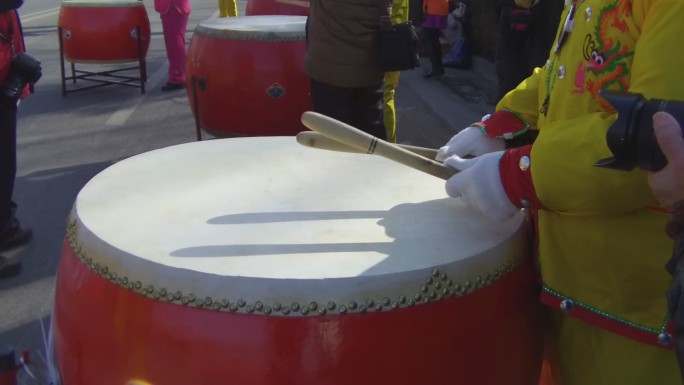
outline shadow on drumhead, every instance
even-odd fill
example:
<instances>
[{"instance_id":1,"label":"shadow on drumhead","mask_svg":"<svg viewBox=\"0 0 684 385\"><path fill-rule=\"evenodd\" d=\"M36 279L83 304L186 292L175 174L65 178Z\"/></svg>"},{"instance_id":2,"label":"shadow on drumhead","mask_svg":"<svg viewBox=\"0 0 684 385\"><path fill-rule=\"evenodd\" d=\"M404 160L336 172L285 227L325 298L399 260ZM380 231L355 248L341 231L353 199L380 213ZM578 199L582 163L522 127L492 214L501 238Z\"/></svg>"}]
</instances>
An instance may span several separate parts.
<instances>
[{"instance_id":1,"label":"shadow on drumhead","mask_svg":"<svg viewBox=\"0 0 684 385\"><path fill-rule=\"evenodd\" d=\"M282 212L268 212L252 213L230 214L210 219L207 223L211 224L224 225L229 224L233 225L263 223L288 222L294 222L324 220L351 219L368 218L383 218L387 211L373 210L365 210L363 211L304 211Z\"/></svg>"},{"instance_id":2,"label":"shadow on drumhead","mask_svg":"<svg viewBox=\"0 0 684 385\"><path fill-rule=\"evenodd\" d=\"M367 257L378 262L364 271L362 275L385 274L448 263L475 255L494 246L517 229L520 223L520 216L503 223L495 223L466 206L458 199L445 198L425 202L399 204L388 210L259 212L224 215L209 219L207 223L213 225L226 225L238 232L238 226L283 224L292 237L301 240L310 238L311 242L273 243L269 242L272 236L270 226L255 237L263 242L192 246L171 251L170 256L180 258L283 256L317 254L315 258L328 256L333 259L339 253L353 253L355 257ZM369 235L360 238L356 227L361 221L378 218L368 230ZM320 234L305 234L296 230L305 228L304 223L319 222L315 227Z\"/></svg>"}]
</instances>

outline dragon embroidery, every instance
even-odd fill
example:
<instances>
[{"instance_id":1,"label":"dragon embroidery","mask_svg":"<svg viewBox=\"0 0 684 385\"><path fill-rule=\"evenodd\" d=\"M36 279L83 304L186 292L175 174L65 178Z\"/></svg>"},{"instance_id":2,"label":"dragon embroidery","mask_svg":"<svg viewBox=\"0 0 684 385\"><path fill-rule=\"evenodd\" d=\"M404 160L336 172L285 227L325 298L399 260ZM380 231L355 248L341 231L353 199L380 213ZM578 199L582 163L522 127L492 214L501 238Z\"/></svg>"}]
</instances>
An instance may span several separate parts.
<instances>
[{"instance_id":1,"label":"dragon embroidery","mask_svg":"<svg viewBox=\"0 0 684 385\"><path fill-rule=\"evenodd\" d=\"M629 88L629 67L626 59L634 54L628 45L624 44L608 35L608 31L619 31L619 33L628 33L628 26L625 19L631 16L632 0L614 0L613 3L602 9L599 14L596 26L596 41L590 33L586 35L583 49L585 62L580 61L577 66L578 70L575 77L575 88L572 93L589 92L605 111L613 111L612 107L604 100L598 96L599 91L606 88L625 90Z\"/></svg>"}]
</instances>

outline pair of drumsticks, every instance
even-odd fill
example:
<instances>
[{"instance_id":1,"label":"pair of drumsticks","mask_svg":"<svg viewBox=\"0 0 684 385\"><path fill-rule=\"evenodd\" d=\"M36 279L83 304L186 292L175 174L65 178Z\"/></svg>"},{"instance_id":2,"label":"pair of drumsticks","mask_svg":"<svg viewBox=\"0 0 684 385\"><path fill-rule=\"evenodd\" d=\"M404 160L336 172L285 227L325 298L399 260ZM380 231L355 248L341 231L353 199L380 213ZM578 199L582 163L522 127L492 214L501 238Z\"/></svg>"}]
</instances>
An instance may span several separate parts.
<instances>
[{"instance_id":1,"label":"pair of drumsticks","mask_svg":"<svg viewBox=\"0 0 684 385\"><path fill-rule=\"evenodd\" d=\"M448 167L435 160L437 150L428 148L390 143L330 117L314 112L304 112L301 119L303 125L315 132L299 132L296 137L297 142L305 146L338 151L375 154L443 179L447 179L459 171Z\"/></svg>"}]
</instances>

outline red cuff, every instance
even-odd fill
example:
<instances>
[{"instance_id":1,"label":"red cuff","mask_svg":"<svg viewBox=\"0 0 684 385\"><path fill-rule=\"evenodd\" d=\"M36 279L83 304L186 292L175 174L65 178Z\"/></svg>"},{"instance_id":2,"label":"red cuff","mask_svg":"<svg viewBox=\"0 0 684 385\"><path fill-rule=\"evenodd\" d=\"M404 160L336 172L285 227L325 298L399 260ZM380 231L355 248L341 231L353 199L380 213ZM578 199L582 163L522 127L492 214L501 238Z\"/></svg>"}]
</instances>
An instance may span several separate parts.
<instances>
[{"instance_id":1,"label":"red cuff","mask_svg":"<svg viewBox=\"0 0 684 385\"><path fill-rule=\"evenodd\" d=\"M504 108L484 117L482 121L473 124L473 126L479 127L484 134L492 138L507 139L512 139L528 131L530 126L520 115L508 109Z\"/></svg>"},{"instance_id":2,"label":"red cuff","mask_svg":"<svg viewBox=\"0 0 684 385\"><path fill-rule=\"evenodd\" d=\"M525 146L507 150L500 160L500 177L505 191L508 197L513 204L520 208L531 208L540 209L544 207L537 196L532 180L531 173L531 144Z\"/></svg>"}]
</instances>

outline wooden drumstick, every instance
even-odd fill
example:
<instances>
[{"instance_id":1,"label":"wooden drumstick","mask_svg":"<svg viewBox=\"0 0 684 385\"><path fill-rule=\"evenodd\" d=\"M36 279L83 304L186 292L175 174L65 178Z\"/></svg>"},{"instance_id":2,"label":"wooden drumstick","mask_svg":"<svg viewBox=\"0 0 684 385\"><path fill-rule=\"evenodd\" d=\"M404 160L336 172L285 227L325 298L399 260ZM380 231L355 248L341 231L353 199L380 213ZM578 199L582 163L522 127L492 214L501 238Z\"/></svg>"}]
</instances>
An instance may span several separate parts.
<instances>
[{"instance_id":1,"label":"wooden drumstick","mask_svg":"<svg viewBox=\"0 0 684 385\"><path fill-rule=\"evenodd\" d=\"M312 131L302 131L295 136L298 143L308 147L336 151L358 153L363 153L367 152L334 140L318 132ZM396 144L396 146L425 157L429 159L435 159L438 150L429 148L409 145Z\"/></svg>"},{"instance_id":2,"label":"wooden drumstick","mask_svg":"<svg viewBox=\"0 0 684 385\"><path fill-rule=\"evenodd\" d=\"M304 112L301 119L302 123L308 128L318 132L332 139L360 150L366 153L379 155L389 159L432 175L443 179L447 179L457 173L458 170L447 167L436 161L411 152L393 144L377 138L342 122L321 114L314 112Z\"/></svg>"}]
</instances>

